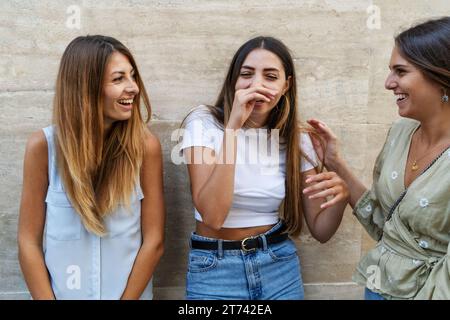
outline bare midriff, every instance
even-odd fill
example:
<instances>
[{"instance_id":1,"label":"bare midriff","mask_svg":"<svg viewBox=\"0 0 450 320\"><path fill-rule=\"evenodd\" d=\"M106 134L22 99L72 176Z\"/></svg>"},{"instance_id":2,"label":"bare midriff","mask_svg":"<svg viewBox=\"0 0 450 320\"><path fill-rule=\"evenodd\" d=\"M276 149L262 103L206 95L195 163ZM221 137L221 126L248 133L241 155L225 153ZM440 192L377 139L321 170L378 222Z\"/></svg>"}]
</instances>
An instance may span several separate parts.
<instances>
[{"instance_id":1,"label":"bare midriff","mask_svg":"<svg viewBox=\"0 0 450 320\"><path fill-rule=\"evenodd\" d=\"M227 240L242 240L246 238L262 234L266 232L271 229L275 225L268 225L252 227L240 228L222 228L219 230L215 230L209 227L202 222L196 220L196 234L206 237L211 238Z\"/></svg>"}]
</instances>

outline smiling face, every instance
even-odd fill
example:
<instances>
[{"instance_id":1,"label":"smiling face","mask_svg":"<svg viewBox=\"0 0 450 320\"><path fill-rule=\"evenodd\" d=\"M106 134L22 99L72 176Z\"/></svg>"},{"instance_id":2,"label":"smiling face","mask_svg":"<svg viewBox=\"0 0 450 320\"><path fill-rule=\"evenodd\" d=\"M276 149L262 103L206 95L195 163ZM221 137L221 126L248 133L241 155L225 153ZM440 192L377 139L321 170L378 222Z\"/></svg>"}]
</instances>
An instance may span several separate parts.
<instances>
[{"instance_id":1,"label":"smiling face","mask_svg":"<svg viewBox=\"0 0 450 320\"><path fill-rule=\"evenodd\" d=\"M136 106L135 99L138 98L139 89L135 80L134 70L127 57L121 53L115 51L111 56L106 67L103 85L103 112L105 129L109 129L114 122L126 120L130 118L132 113L132 109Z\"/></svg>"},{"instance_id":2,"label":"smiling face","mask_svg":"<svg viewBox=\"0 0 450 320\"><path fill-rule=\"evenodd\" d=\"M399 108L399 116L406 117L421 121L430 115L435 107L439 106L442 93L440 86L425 77L421 71L415 66L404 58L400 53L397 47L393 48L389 68L391 70L386 80L385 85L386 90L392 90L396 97L396 101Z\"/></svg>"},{"instance_id":3,"label":"smiling face","mask_svg":"<svg viewBox=\"0 0 450 320\"><path fill-rule=\"evenodd\" d=\"M290 76L287 80L285 72L282 62L278 56L270 51L265 49L254 49L248 54L243 63L235 86L235 90L244 89L256 86L261 86L267 88L276 90L278 93L271 102L261 101L256 101L255 106L249 119L255 123L263 124L267 119L270 112L277 104L284 93L288 90Z\"/></svg>"}]
</instances>

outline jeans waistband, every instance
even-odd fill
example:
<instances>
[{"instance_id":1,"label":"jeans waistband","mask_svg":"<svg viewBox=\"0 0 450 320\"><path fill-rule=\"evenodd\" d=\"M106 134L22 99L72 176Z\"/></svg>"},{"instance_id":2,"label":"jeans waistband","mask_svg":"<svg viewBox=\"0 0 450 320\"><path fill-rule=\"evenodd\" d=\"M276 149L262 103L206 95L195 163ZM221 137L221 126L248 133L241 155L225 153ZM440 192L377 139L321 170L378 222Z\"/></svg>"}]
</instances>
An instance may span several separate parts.
<instances>
[{"instance_id":1,"label":"jeans waistband","mask_svg":"<svg viewBox=\"0 0 450 320\"><path fill-rule=\"evenodd\" d=\"M246 239L235 241L230 241L226 240L209 238L197 235L193 233L191 237L191 248L195 249L210 250L242 250L246 252L250 252L260 248L266 248L270 244L279 243L288 239L288 234L284 232L286 230L286 226L280 221L269 230L263 234L258 235L245 238Z\"/></svg>"}]
</instances>

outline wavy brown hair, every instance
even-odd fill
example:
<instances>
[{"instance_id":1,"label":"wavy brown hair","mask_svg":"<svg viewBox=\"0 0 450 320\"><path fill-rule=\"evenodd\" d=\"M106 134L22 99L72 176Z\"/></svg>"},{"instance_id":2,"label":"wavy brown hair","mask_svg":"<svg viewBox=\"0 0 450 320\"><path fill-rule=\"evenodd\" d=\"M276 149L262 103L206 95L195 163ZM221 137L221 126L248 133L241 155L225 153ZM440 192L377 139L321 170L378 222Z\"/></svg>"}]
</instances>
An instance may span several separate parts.
<instances>
[{"instance_id":1,"label":"wavy brown hair","mask_svg":"<svg viewBox=\"0 0 450 320\"><path fill-rule=\"evenodd\" d=\"M89 231L101 236L106 234L103 219L121 203L128 206L130 197L138 180L144 152L144 140L146 133L146 123L150 120L151 110L149 99L132 54L121 42L111 37L96 35L76 37L67 47L62 57L57 78L53 108L53 120L55 127L57 163L65 190L73 206L80 216L84 225ZM104 134L103 103L103 82L105 70L111 56L116 51L126 56L134 69L136 82L140 92L138 97L134 100L131 116L128 120L114 122L108 133ZM148 116L143 120L140 103L142 98Z\"/></svg>"},{"instance_id":2,"label":"wavy brown hair","mask_svg":"<svg viewBox=\"0 0 450 320\"><path fill-rule=\"evenodd\" d=\"M296 76L293 60L289 50L281 41L275 38L259 36L248 41L241 46L235 54L232 60L221 90L216 102L213 106L208 106L217 121L221 123L225 127L229 120L235 94L235 86L239 76L242 65L250 52L259 48L267 50L278 56L282 63L286 76L286 80L290 79L290 84L288 89L270 113L266 124L269 130L274 129L280 130L280 141L284 142L286 146L286 179L285 186L286 194L279 210L281 218L287 226L287 230L291 235L296 236L300 234L303 223L303 209L301 199L302 189L301 156L310 161L309 157L300 149L300 132L307 132L315 134L312 129L305 126L301 126L297 108L298 102Z\"/></svg>"},{"instance_id":3,"label":"wavy brown hair","mask_svg":"<svg viewBox=\"0 0 450 320\"><path fill-rule=\"evenodd\" d=\"M443 89L450 90L450 16L429 20L416 25L402 32L395 37L395 43L403 57L418 68L430 80L441 85Z\"/></svg>"}]
</instances>

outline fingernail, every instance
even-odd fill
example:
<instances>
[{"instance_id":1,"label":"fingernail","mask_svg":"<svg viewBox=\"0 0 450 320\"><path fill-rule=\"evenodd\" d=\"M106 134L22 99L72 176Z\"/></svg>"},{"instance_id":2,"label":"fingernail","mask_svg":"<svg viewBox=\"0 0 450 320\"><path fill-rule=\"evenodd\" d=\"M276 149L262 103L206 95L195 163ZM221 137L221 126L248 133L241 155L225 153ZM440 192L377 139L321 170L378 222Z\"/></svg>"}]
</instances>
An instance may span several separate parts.
<instances>
[{"instance_id":1,"label":"fingernail","mask_svg":"<svg viewBox=\"0 0 450 320\"><path fill-rule=\"evenodd\" d=\"M303 191L304 194L308 192L309 191L306 187Z\"/></svg>"},{"instance_id":2,"label":"fingernail","mask_svg":"<svg viewBox=\"0 0 450 320\"><path fill-rule=\"evenodd\" d=\"M306 179L305 182L307 183L311 182L311 179Z\"/></svg>"}]
</instances>

